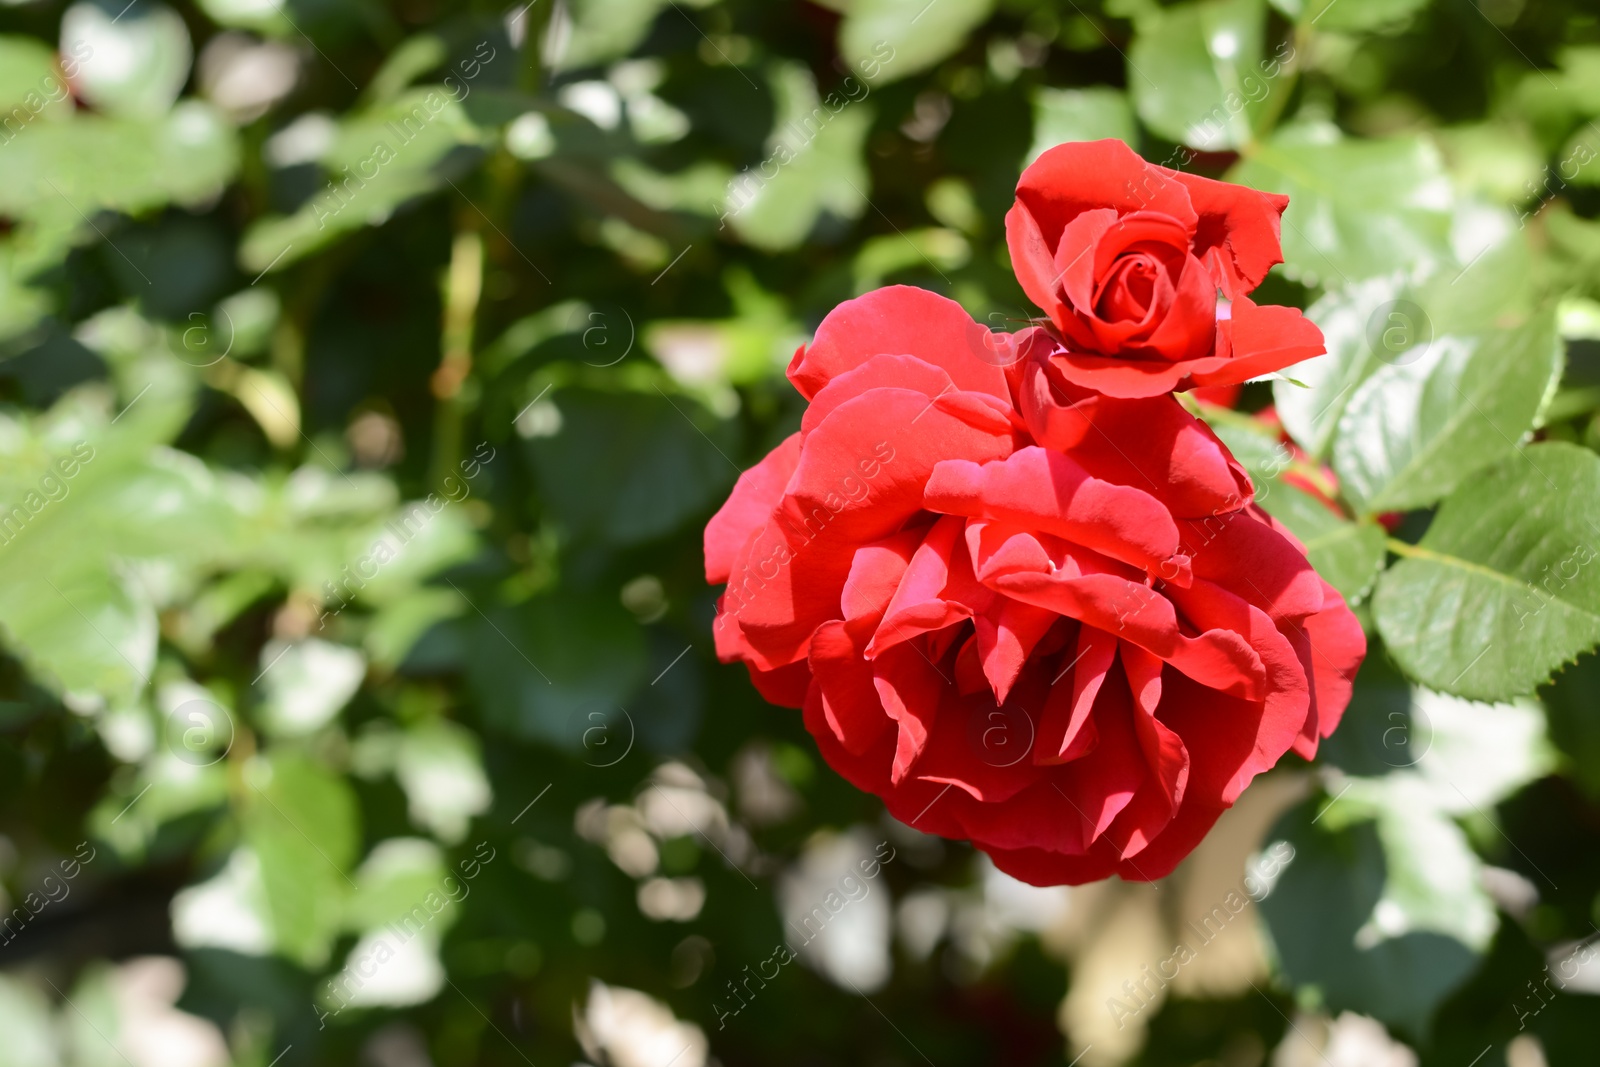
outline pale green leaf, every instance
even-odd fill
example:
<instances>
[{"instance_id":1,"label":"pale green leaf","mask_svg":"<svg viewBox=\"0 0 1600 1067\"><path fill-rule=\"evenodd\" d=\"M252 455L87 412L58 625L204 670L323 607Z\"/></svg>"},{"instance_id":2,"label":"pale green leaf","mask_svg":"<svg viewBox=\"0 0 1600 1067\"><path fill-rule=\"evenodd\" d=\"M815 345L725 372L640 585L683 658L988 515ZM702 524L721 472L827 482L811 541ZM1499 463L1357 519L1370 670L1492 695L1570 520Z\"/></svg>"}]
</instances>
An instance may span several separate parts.
<instances>
[{"instance_id":1,"label":"pale green leaf","mask_svg":"<svg viewBox=\"0 0 1600 1067\"><path fill-rule=\"evenodd\" d=\"M985 21L993 10L995 0L851 0L839 30L839 46L842 57L871 84L885 84L928 69L959 49L971 31Z\"/></svg>"},{"instance_id":2,"label":"pale green leaf","mask_svg":"<svg viewBox=\"0 0 1600 1067\"><path fill-rule=\"evenodd\" d=\"M565 71L593 65L620 57L632 51L648 34L657 15L666 5L666 0L575 0L568 7L570 23L557 29L556 67Z\"/></svg>"},{"instance_id":3,"label":"pale green leaf","mask_svg":"<svg viewBox=\"0 0 1600 1067\"><path fill-rule=\"evenodd\" d=\"M1141 121L1165 138L1205 150L1235 149L1252 141L1251 119L1275 87L1261 63L1265 0L1203 0L1159 9L1138 19L1136 35L1128 54L1128 88Z\"/></svg>"},{"instance_id":4,"label":"pale green leaf","mask_svg":"<svg viewBox=\"0 0 1600 1067\"><path fill-rule=\"evenodd\" d=\"M4 121L2 137L7 141L22 134L30 123L38 119L60 120L72 117L73 107L69 101L70 87L57 68L55 54L48 46L34 38L15 36L0 36L0 116Z\"/></svg>"},{"instance_id":5,"label":"pale green leaf","mask_svg":"<svg viewBox=\"0 0 1600 1067\"><path fill-rule=\"evenodd\" d=\"M1027 162L1031 162L1046 150L1062 143L1115 138L1131 144L1136 141L1137 131L1131 106L1124 91L1106 87L1093 87L1081 89L1062 89L1039 87L1033 91L1034 135Z\"/></svg>"},{"instance_id":6,"label":"pale green leaf","mask_svg":"<svg viewBox=\"0 0 1600 1067\"><path fill-rule=\"evenodd\" d=\"M1339 424L1332 460L1344 494L1362 514L1416 508L1439 500L1476 471L1511 451L1534 427L1559 378L1563 353L1548 311L1522 325L1476 335L1436 337L1416 345L1379 368L1354 391Z\"/></svg>"},{"instance_id":7,"label":"pale green leaf","mask_svg":"<svg viewBox=\"0 0 1600 1067\"><path fill-rule=\"evenodd\" d=\"M0 1031L6 1035L6 1062L9 1067L56 1067L61 1064L60 1053L61 1036L49 1003L37 988L22 978L0 975Z\"/></svg>"},{"instance_id":8,"label":"pale green leaf","mask_svg":"<svg viewBox=\"0 0 1600 1067\"><path fill-rule=\"evenodd\" d=\"M474 124L454 94L443 86L419 86L344 121L321 159L325 177L317 192L292 215L262 218L250 228L240 246L240 263L251 272L279 270L353 230L383 224L403 203L448 187L439 168L444 158L459 147L486 144L489 134Z\"/></svg>"},{"instance_id":9,"label":"pale green leaf","mask_svg":"<svg viewBox=\"0 0 1600 1067\"><path fill-rule=\"evenodd\" d=\"M365 661L360 651L313 638L291 644L277 640L270 641L262 648L260 673L256 682L264 691L258 714L263 730L273 735L288 737L312 733L326 725L353 696L367 673Z\"/></svg>"},{"instance_id":10,"label":"pale green leaf","mask_svg":"<svg viewBox=\"0 0 1600 1067\"><path fill-rule=\"evenodd\" d=\"M1313 457L1324 457L1330 449L1341 417L1356 388L1382 364L1379 356L1389 356L1388 351L1370 343L1369 331L1389 325L1390 313L1407 310L1397 304L1407 289L1397 277L1373 278L1330 293L1312 305L1305 314L1322 329L1327 353L1297 365L1295 371L1305 387L1296 387L1280 380L1273 383L1274 406L1288 432Z\"/></svg>"},{"instance_id":11,"label":"pale green leaf","mask_svg":"<svg viewBox=\"0 0 1600 1067\"><path fill-rule=\"evenodd\" d=\"M396 775L407 797L409 814L413 824L428 830L450 845L463 840L471 819L488 811L493 795L483 766L481 748L474 732L447 720L437 719L407 731L397 754Z\"/></svg>"},{"instance_id":12,"label":"pale green leaf","mask_svg":"<svg viewBox=\"0 0 1600 1067\"><path fill-rule=\"evenodd\" d=\"M1446 258L1452 193L1437 148L1420 136L1385 140L1345 140L1331 127L1289 127L1259 145L1228 174L1228 180L1291 196L1283 219L1282 236L1286 273L1306 284L1333 288L1378 275L1414 269Z\"/></svg>"},{"instance_id":13,"label":"pale green leaf","mask_svg":"<svg viewBox=\"0 0 1600 1067\"><path fill-rule=\"evenodd\" d=\"M215 197L232 177L239 159L234 129L208 104L190 99L159 118L141 119L83 115L70 121L32 126L0 150L0 213L40 223L70 225L91 236L98 236L82 219L104 209L136 214L170 203L194 204Z\"/></svg>"},{"instance_id":14,"label":"pale green leaf","mask_svg":"<svg viewBox=\"0 0 1600 1067\"><path fill-rule=\"evenodd\" d=\"M1298 13L1300 22L1308 27L1327 32L1359 32L1394 26L1407 21L1428 4L1429 0L1307 0Z\"/></svg>"},{"instance_id":15,"label":"pale green leaf","mask_svg":"<svg viewBox=\"0 0 1600 1067\"><path fill-rule=\"evenodd\" d=\"M109 114L145 118L158 118L170 109L187 81L194 52L184 19L171 8L159 3L117 3L112 0L93 0L72 5L63 15L61 23L61 52L75 56L85 53L74 79L74 91L97 109Z\"/></svg>"},{"instance_id":16,"label":"pale green leaf","mask_svg":"<svg viewBox=\"0 0 1600 1067\"><path fill-rule=\"evenodd\" d=\"M846 101L836 107L819 100L811 73L797 64L783 64L773 74L780 107L767 160L736 175L729 182L726 200L727 221L743 241L769 252L791 247L806 239L823 211L843 219L855 219L865 210L871 181L861 152L874 115L870 106Z\"/></svg>"},{"instance_id":17,"label":"pale green leaf","mask_svg":"<svg viewBox=\"0 0 1600 1067\"><path fill-rule=\"evenodd\" d=\"M345 900L355 886L349 872L359 840L356 799L345 779L298 755L282 754L256 760L247 770L247 797L242 816L244 839L259 859L260 882L276 950L304 965L317 966L325 962L345 916Z\"/></svg>"}]
</instances>

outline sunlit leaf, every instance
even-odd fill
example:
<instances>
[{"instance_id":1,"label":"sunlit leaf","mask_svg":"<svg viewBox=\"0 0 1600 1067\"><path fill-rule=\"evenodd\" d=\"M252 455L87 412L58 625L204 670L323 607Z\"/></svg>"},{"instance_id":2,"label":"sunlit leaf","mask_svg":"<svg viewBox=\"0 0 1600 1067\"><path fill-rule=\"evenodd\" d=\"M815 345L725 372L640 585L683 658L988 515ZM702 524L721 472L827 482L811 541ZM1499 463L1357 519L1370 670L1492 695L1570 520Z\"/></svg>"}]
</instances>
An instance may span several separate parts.
<instances>
[{"instance_id":1,"label":"sunlit leaf","mask_svg":"<svg viewBox=\"0 0 1600 1067\"><path fill-rule=\"evenodd\" d=\"M1374 618L1390 652L1412 677L1433 688L1478 699L1497 700L1529 694L1558 667L1600 642L1600 575L1594 565L1596 536L1600 529L1600 459L1587 450L1560 443L1535 444L1465 484L1445 500L1418 546L1398 550L1404 557L1381 577L1373 601Z\"/></svg>"},{"instance_id":2,"label":"sunlit leaf","mask_svg":"<svg viewBox=\"0 0 1600 1067\"><path fill-rule=\"evenodd\" d=\"M1283 72L1281 62L1268 67L1261 63L1265 0L1203 0L1160 9L1137 20L1135 40L1127 58L1129 92L1142 122L1163 137L1207 151L1236 147L1252 141L1251 120L1272 91L1287 92L1287 86L1274 86L1275 77Z\"/></svg>"},{"instance_id":3,"label":"sunlit leaf","mask_svg":"<svg viewBox=\"0 0 1600 1067\"><path fill-rule=\"evenodd\" d=\"M1344 494L1364 513L1412 508L1435 502L1477 471L1512 450L1537 425L1541 411L1553 392L1562 367L1562 350L1554 331L1553 315L1548 312L1523 325L1472 336L1436 336L1405 349L1354 390L1340 420L1332 458Z\"/></svg>"},{"instance_id":4,"label":"sunlit leaf","mask_svg":"<svg viewBox=\"0 0 1600 1067\"><path fill-rule=\"evenodd\" d=\"M1337 288L1374 276L1444 260L1452 195L1436 148L1419 137L1377 141L1345 139L1330 127L1287 127L1259 146L1227 175L1230 180L1291 196L1290 205L1283 217L1282 234L1286 273L1308 284Z\"/></svg>"},{"instance_id":5,"label":"sunlit leaf","mask_svg":"<svg viewBox=\"0 0 1600 1067\"><path fill-rule=\"evenodd\" d=\"M995 4L992 0L850 0L839 33L840 53L869 83L884 84L916 74L938 63L960 47L971 30L987 19Z\"/></svg>"}]
</instances>

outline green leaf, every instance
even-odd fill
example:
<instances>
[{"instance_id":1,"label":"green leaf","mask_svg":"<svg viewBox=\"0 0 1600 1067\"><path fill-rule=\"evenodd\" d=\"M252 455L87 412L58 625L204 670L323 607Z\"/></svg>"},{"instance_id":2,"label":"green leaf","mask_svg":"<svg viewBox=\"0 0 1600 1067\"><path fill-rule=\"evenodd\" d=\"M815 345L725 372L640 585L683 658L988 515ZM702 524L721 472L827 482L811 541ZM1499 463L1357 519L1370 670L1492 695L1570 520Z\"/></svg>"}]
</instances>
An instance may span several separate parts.
<instances>
[{"instance_id":1,"label":"green leaf","mask_svg":"<svg viewBox=\"0 0 1600 1067\"><path fill-rule=\"evenodd\" d=\"M274 37L300 36L295 21L287 5L264 3L259 0L198 0L198 6L210 20L220 26L246 29Z\"/></svg>"},{"instance_id":2,"label":"green leaf","mask_svg":"<svg viewBox=\"0 0 1600 1067\"><path fill-rule=\"evenodd\" d=\"M407 731L397 753L396 775L406 795L411 823L428 830L447 843L459 843L465 835L471 819L488 811L493 795L482 764L482 753L475 733L447 720L435 719Z\"/></svg>"},{"instance_id":3,"label":"green leaf","mask_svg":"<svg viewBox=\"0 0 1600 1067\"><path fill-rule=\"evenodd\" d=\"M1552 140L1570 132L1573 123L1582 117L1600 115L1600 48L1593 45L1563 47L1557 54L1559 71L1540 69L1528 71L1510 98L1515 111L1532 122L1542 136Z\"/></svg>"},{"instance_id":4,"label":"green leaf","mask_svg":"<svg viewBox=\"0 0 1600 1067\"><path fill-rule=\"evenodd\" d=\"M401 837L386 839L376 844L364 860L355 876L357 888L349 898L345 928L352 931L366 931L397 921L406 915L431 892L437 892L448 871L443 852L436 843L422 838ZM440 920L447 926L455 917L455 908L441 910Z\"/></svg>"},{"instance_id":5,"label":"green leaf","mask_svg":"<svg viewBox=\"0 0 1600 1067\"><path fill-rule=\"evenodd\" d=\"M163 682L154 697L153 748L126 789L108 792L89 819L96 839L108 842L125 862L133 863L145 857L163 827L192 814L218 809L228 802L229 784L225 757L236 736L236 720L218 695L186 679Z\"/></svg>"},{"instance_id":6,"label":"green leaf","mask_svg":"<svg viewBox=\"0 0 1600 1067\"><path fill-rule=\"evenodd\" d=\"M487 614L468 616L467 673L483 704L484 714L493 729L519 737L541 740L573 753L583 751L588 729L597 722L615 727L627 695L643 680L646 654L640 628L614 597L606 600L562 592L537 598L514 608L493 607L474 597Z\"/></svg>"},{"instance_id":7,"label":"green leaf","mask_svg":"<svg viewBox=\"0 0 1600 1067\"><path fill-rule=\"evenodd\" d=\"M34 38L15 36L0 36L0 113L7 121L3 135L7 141L23 132L34 119L59 120L71 117L70 88L58 71L54 51Z\"/></svg>"},{"instance_id":8,"label":"green leaf","mask_svg":"<svg viewBox=\"0 0 1600 1067\"><path fill-rule=\"evenodd\" d=\"M1252 142L1251 119L1275 87L1266 75L1261 61L1265 0L1203 0L1157 9L1138 19L1136 34L1128 54L1128 84L1138 116L1151 130L1173 141L1206 150L1236 148Z\"/></svg>"},{"instance_id":9,"label":"green leaf","mask_svg":"<svg viewBox=\"0 0 1600 1067\"><path fill-rule=\"evenodd\" d=\"M1384 531L1371 521L1352 522L1307 492L1281 478L1296 462L1292 453L1265 422L1233 411L1202 404L1198 411L1248 471L1256 488L1256 500L1305 544L1310 562L1350 603L1359 603L1369 590L1384 560Z\"/></svg>"},{"instance_id":10,"label":"green leaf","mask_svg":"<svg viewBox=\"0 0 1600 1067\"><path fill-rule=\"evenodd\" d=\"M66 11L61 20L62 53L77 56L80 48L88 53L79 64L73 86L78 95L104 113L131 117L158 118L171 108L188 79L193 52L188 30L180 14L160 3L120 4L105 0L76 3Z\"/></svg>"},{"instance_id":11,"label":"green leaf","mask_svg":"<svg viewBox=\"0 0 1600 1067\"><path fill-rule=\"evenodd\" d=\"M1562 368L1562 347L1556 335L1553 311L1544 312L1523 325L1471 336L1439 336L1417 345L1377 370L1355 390L1339 424L1332 460L1344 493L1360 513L1418 508L1439 500L1475 472L1509 452L1536 426L1543 407L1554 393Z\"/></svg>"},{"instance_id":12,"label":"green leaf","mask_svg":"<svg viewBox=\"0 0 1600 1067\"><path fill-rule=\"evenodd\" d=\"M1270 513L1285 524L1305 545L1308 559L1320 575L1336 588L1351 604L1360 602L1371 588L1382 566L1385 555L1385 533L1382 527L1369 520L1352 522L1335 513L1324 503L1292 485L1281 482L1270 487L1270 492L1257 491L1257 501Z\"/></svg>"},{"instance_id":13,"label":"green leaf","mask_svg":"<svg viewBox=\"0 0 1600 1067\"><path fill-rule=\"evenodd\" d=\"M320 161L326 174L316 193L290 216L261 218L249 229L240 245L239 262L251 273L282 269L351 231L385 223L402 204L446 187L445 175L440 168L446 156L460 147L486 144L490 134L473 123L459 101L444 86L420 86L346 120Z\"/></svg>"},{"instance_id":14,"label":"green leaf","mask_svg":"<svg viewBox=\"0 0 1600 1067\"><path fill-rule=\"evenodd\" d=\"M1600 657L1585 655L1556 675L1553 684L1543 694L1548 716L1550 735L1564 757L1562 770L1564 775L1581 786L1590 798L1600 799Z\"/></svg>"},{"instance_id":15,"label":"green leaf","mask_svg":"<svg viewBox=\"0 0 1600 1067\"><path fill-rule=\"evenodd\" d=\"M1465 699L1416 687L1411 694L1411 717L1417 725L1420 743L1414 771L1430 791L1433 805L1460 818L1485 812L1555 768L1555 753L1548 735L1546 717L1537 700L1527 699L1491 704Z\"/></svg>"},{"instance_id":16,"label":"green leaf","mask_svg":"<svg viewBox=\"0 0 1600 1067\"><path fill-rule=\"evenodd\" d=\"M1040 86L1033 90L1034 141L1025 161L1030 163L1047 149L1062 143L1113 138L1132 144L1138 138L1131 105L1124 91L1106 87L1093 87L1082 89L1059 89Z\"/></svg>"},{"instance_id":17,"label":"green leaf","mask_svg":"<svg viewBox=\"0 0 1600 1067\"><path fill-rule=\"evenodd\" d=\"M1190 401L1189 408L1207 423L1244 467L1257 485L1272 481L1292 463L1293 455L1271 426L1254 416L1208 404L1200 404Z\"/></svg>"},{"instance_id":18,"label":"green leaf","mask_svg":"<svg viewBox=\"0 0 1600 1067\"><path fill-rule=\"evenodd\" d=\"M363 646L373 664L385 671L397 670L420 639L435 626L468 610L458 595L449 589L428 587L415 590L398 599L385 603L367 623Z\"/></svg>"},{"instance_id":19,"label":"green leaf","mask_svg":"<svg viewBox=\"0 0 1600 1067\"><path fill-rule=\"evenodd\" d=\"M48 1000L33 986L20 977L0 976L0 1031L6 1034L6 1062L17 1067L54 1067L59 1064L61 1035Z\"/></svg>"},{"instance_id":20,"label":"green leaf","mask_svg":"<svg viewBox=\"0 0 1600 1067\"><path fill-rule=\"evenodd\" d=\"M108 962L96 960L83 970L65 998L69 1008L62 1013L60 1024L70 1050L65 1061L83 1067L116 1067L126 1063L126 1055L112 1042L111 1034L126 1040L125 1028L132 1029L129 1009L114 982L113 968Z\"/></svg>"},{"instance_id":21,"label":"green leaf","mask_svg":"<svg viewBox=\"0 0 1600 1067\"><path fill-rule=\"evenodd\" d=\"M839 30L840 55L869 82L875 85L885 84L928 69L959 49L972 31L990 17L995 0L860 0L851 0Z\"/></svg>"},{"instance_id":22,"label":"green leaf","mask_svg":"<svg viewBox=\"0 0 1600 1067\"><path fill-rule=\"evenodd\" d=\"M1452 193L1437 149L1423 137L1403 137L1378 141L1343 139L1332 127L1304 126L1283 129L1228 172L1228 180L1291 196L1283 218L1282 237L1286 274L1304 284L1338 288L1369 277L1417 268L1446 258Z\"/></svg>"},{"instance_id":23,"label":"green leaf","mask_svg":"<svg viewBox=\"0 0 1600 1067\"><path fill-rule=\"evenodd\" d=\"M197 204L218 195L238 166L238 147L233 129L211 105L190 99L159 118L141 119L83 115L68 120L29 127L0 151L0 213L42 224L66 224L97 237L83 217L104 209L136 214L170 203Z\"/></svg>"},{"instance_id":24,"label":"green leaf","mask_svg":"<svg viewBox=\"0 0 1600 1067\"><path fill-rule=\"evenodd\" d=\"M1389 651L1411 677L1435 689L1484 700L1505 700L1533 692L1557 667L1600 642L1600 568L1594 567L1596 538L1600 533L1600 456L1576 446L1552 442L1533 445L1462 486L1443 503L1419 545L1391 545L1404 558L1381 576L1373 602L1374 619Z\"/></svg>"},{"instance_id":25,"label":"green leaf","mask_svg":"<svg viewBox=\"0 0 1600 1067\"><path fill-rule=\"evenodd\" d=\"M65 400L49 417L29 426L0 419L0 455L6 460L0 478L0 626L9 644L44 681L89 710L110 703L127 704L145 687L153 666L157 640L156 593L148 575L126 565L135 562L198 565L222 553L230 527L228 510L210 495L210 477L194 457L154 449L155 443L177 432L187 411L187 398L163 397L153 389L113 425L106 416Z\"/></svg>"},{"instance_id":26,"label":"green leaf","mask_svg":"<svg viewBox=\"0 0 1600 1067\"><path fill-rule=\"evenodd\" d=\"M1534 268L1528 243L1518 233L1473 258L1466 270L1443 264L1436 272L1414 271L1362 280L1324 295L1305 313L1324 333L1327 352L1293 368L1304 387L1280 380L1273 383L1275 408L1291 436L1311 455L1324 458L1331 449L1340 421L1360 385L1387 363L1415 361L1418 349L1441 335L1482 333L1504 320L1526 318L1534 311Z\"/></svg>"},{"instance_id":27,"label":"green leaf","mask_svg":"<svg viewBox=\"0 0 1600 1067\"><path fill-rule=\"evenodd\" d=\"M176 943L185 948L218 948L245 955L260 956L274 952L275 940L260 856L247 845L233 849L218 872L207 880L187 887L175 894L171 906L173 936Z\"/></svg>"},{"instance_id":28,"label":"green leaf","mask_svg":"<svg viewBox=\"0 0 1600 1067\"><path fill-rule=\"evenodd\" d=\"M729 268L723 283L733 300L735 314L727 319L711 320L656 319L639 332L645 348L684 388L697 389L707 402L715 404L727 385L760 382L781 371L796 347L807 337L802 326L790 317L785 300L763 291L754 278L741 268ZM583 334L584 346L594 353L592 363L603 363L602 351L612 343L605 314L574 315L572 322L597 324ZM945 241L942 249L948 251L953 243ZM908 243L900 241L902 251Z\"/></svg>"},{"instance_id":29,"label":"green leaf","mask_svg":"<svg viewBox=\"0 0 1600 1067\"><path fill-rule=\"evenodd\" d=\"M1459 828L1429 803L1414 781L1352 780L1349 794L1330 801L1319 797L1287 813L1268 837L1292 844L1295 856L1261 905L1284 973L1298 987L1313 987L1330 1012L1357 1011L1406 1030L1414 1038L1425 1038L1436 1007L1473 972L1496 924L1494 906L1478 884L1479 863Z\"/></svg>"},{"instance_id":30,"label":"green leaf","mask_svg":"<svg viewBox=\"0 0 1600 1067\"><path fill-rule=\"evenodd\" d=\"M364 97L364 104L382 104L393 100L417 78L444 63L448 57L448 46L442 38L432 33L421 33L408 38L391 52L369 82Z\"/></svg>"},{"instance_id":31,"label":"green leaf","mask_svg":"<svg viewBox=\"0 0 1600 1067\"><path fill-rule=\"evenodd\" d=\"M262 647L260 673L256 681L265 691L258 716L263 730L273 736L290 737L313 733L328 724L352 698L366 675L365 659L358 650L312 638L291 644L275 639Z\"/></svg>"},{"instance_id":32,"label":"green leaf","mask_svg":"<svg viewBox=\"0 0 1600 1067\"><path fill-rule=\"evenodd\" d=\"M1299 13L1299 23L1326 32L1361 32L1391 26L1406 21L1428 4L1429 0L1307 0Z\"/></svg>"},{"instance_id":33,"label":"green leaf","mask_svg":"<svg viewBox=\"0 0 1600 1067\"><path fill-rule=\"evenodd\" d=\"M1545 178L1543 151L1525 127L1505 121L1494 121L1447 127L1434 132L1434 136L1441 146L1459 190L1465 194L1479 193L1491 203L1515 205L1525 200L1529 191Z\"/></svg>"},{"instance_id":34,"label":"green leaf","mask_svg":"<svg viewBox=\"0 0 1600 1067\"><path fill-rule=\"evenodd\" d=\"M727 457L733 449L728 425L711 422L697 403L685 397L646 393L600 393L582 389L567 389L553 395L561 426L553 436L532 438L527 444L545 501L574 538L596 536L615 544L632 544L657 538L714 506L716 498L739 473ZM606 493L593 492L600 483L609 487Z\"/></svg>"},{"instance_id":35,"label":"green leaf","mask_svg":"<svg viewBox=\"0 0 1600 1067\"><path fill-rule=\"evenodd\" d=\"M779 64L773 76L779 107L766 161L734 175L727 186L726 220L743 241L768 252L795 247L809 235L824 211L842 219L858 219L867 205L870 177L861 153L874 116L871 106L839 96L842 107L819 102L812 74L799 64Z\"/></svg>"},{"instance_id":36,"label":"green leaf","mask_svg":"<svg viewBox=\"0 0 1600 1067\"><path fill-rule=\"evenodd\" d=\"M241 816L245 841L260 860L261 882L277 950L309 967L324 964L344 920L346 899L355 886L348 871L355 858L359 835L356 799L347 781L299 755L277 754L260 760L247 769L247 797Z\"/></svg>"},{"instance_id":37,"label":"green leaf","mask_svg":"<svg viewBox=\"0 0 1600 1067\"><path fill-rule=\"evenodd\" d=\"M1381 761L1391 769L1380 777L1336 778L1334 795L1288 814L1275 832L1293 843L1297 857L1263 908L1287 972L1297 985L1316 985L1332 1010L1360 1010L1424 1038L1432 1011L1468 975L1493 938L1498 924L1494 905L1481 884L1482 866L1454 818L1478 816L1552 768L1552 756L1541 711L1534 702L1489 705L1395 684L1385 671L1364 670L1348 720L1329 742L1356 728L1367 734L1367 754L1345 744L1346 753L1369 763L1381 731ZM1375 708L1389 711L1382 719L1361 714ZM1330 910L1324 893L1341 901Z\"/></svg>"},{"instance_id":38,"label":"green leaf","mask_svg":"<svg viewBox=\"0 0 1600 1067\"><path fill-rule=\"evenodd\" d=\"M1310 307L1305 314L1323 330L1327 353L1299 364L1295 369L1305 388L1282 381L1273 382L1274 406L1290 436L1313 457L1325 457L1331 448L1340 419L1356 387L1382 365L1378 354L1388 355L1388 351L1370 344L1369 331L1390 321L1387 312L1406 311L1400 307L1385 308L1403 298L1407 290L1399 278L1387 277L1365 280L1327 294Z\"/></svg>"},{"instance_id":39,"label":"green leaf","mask_svg":"<svg viewBox=\"0 0 1600 1067\"><path fill-rule=\"evenodd\" d=\"M967 240L957 231L938 227L927 227L870 238L864 241L852 264L854 293L860 294L880 286L888 276L904 271L954 271L967 264L971 256L971 249Z\"/></svg>"},{"instance_id":40,"label":"green leaf","mask_svg":"<svg viewBox=\"0 0 1600 1067\"><path fill-rule=\"evenodd\" d=\"M554 64L560 70L570 70L594 65L623 56L632 51L648 34L658 14L666 5L666 0L575 0L569 6L571 23Z\"/></svg>"}]
</instances>

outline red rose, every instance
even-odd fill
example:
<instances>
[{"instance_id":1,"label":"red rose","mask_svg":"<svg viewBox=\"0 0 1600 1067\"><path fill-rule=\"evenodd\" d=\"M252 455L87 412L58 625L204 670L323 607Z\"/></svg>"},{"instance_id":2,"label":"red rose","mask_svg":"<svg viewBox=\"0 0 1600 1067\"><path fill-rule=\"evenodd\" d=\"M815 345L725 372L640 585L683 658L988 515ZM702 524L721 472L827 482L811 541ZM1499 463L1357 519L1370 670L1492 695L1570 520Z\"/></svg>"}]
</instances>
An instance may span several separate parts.
<instances>
[{"instance_id":1,"label":"red rose","mask_svg":"<svg viewBox=\"0 0 1600 1067\"><path fill-rule=\"evenodd\" d=\"M1065 348L1055 359L1063 379L1117 397L1150 397L1176 389L1233 384L1282 368L1325 351L1320 331L1294 308L1255 304L1246 297L1281 259L1279 223L1288 198L1150 165L1119 140L1063 144L1044 153L1021 175L1015 204L1007 216L1007 237L1013 268L1028 297L1047 314Z\"/></svg>"},{"instance_id":2,"label":"red rose","mask_svg":"<svg viewBox=\"0 0 1600 1067\"><path fill-rule=\"evenodd\" d=\"M1117 400L1074 383L1056 341L1040 327L1000 338L1016 360L998 366L989 334L952 301L917 288L892 287L846 302L830 314L788 368L791 381L811 401L800 430L744 475L704 533L708 581L726 584L714 630L720 657L744 662L768 699L799 708L828 763L916 829L971 840L1011 874L1037 884L1088 882L1111 874L1142 881L1166 875L1253 779L1291 749L1309 757L1338 722L1366 646L1361 628L1338 594L1312 570L1296 540L1253 504L1249 478L1216 436L1169 395Z\"/></svg>"}]
</instances>

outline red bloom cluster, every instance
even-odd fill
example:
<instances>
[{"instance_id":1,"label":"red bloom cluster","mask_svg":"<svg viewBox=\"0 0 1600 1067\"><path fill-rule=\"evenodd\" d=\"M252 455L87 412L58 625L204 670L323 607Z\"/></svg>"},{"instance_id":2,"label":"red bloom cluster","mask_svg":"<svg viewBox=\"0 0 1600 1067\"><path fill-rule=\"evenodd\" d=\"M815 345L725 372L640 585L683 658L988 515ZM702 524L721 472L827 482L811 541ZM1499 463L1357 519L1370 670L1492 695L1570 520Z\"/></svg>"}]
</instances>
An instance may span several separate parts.
<instances>
[{"instance_id":1,"label":"red bloom cluster","mask_svg":"<svg viewBox=\"0 0 1600 1067\"><path fill-rule=\"evenodd\" d=\"M1360 626L1338 593L1314 572L1297 540L1254 503L1250 479L1219 439L1172 396L1172 389L1233 384L1323 351L1320 333L1295 310L1251 304L1246 295L1281 257L1277 230L1285 199L1148 165L1117 141L1054 148L1024 172L1007 226L1012 258L1026 292L1048 313L1049 325L993 336L950 300L910 286L880 289L835 308L789 366L789 380L811 402L798 431L743 476L704 534L707 580L727 584L714 630L719 657L743 662L767 699L800 708L828 763L916 829L975 842L1004 870L1035 885L1162 877L1187 854L1254 777L1292 749L1308 758L1339 721L1366 645Z\"/></svg>"}]
</instances>

